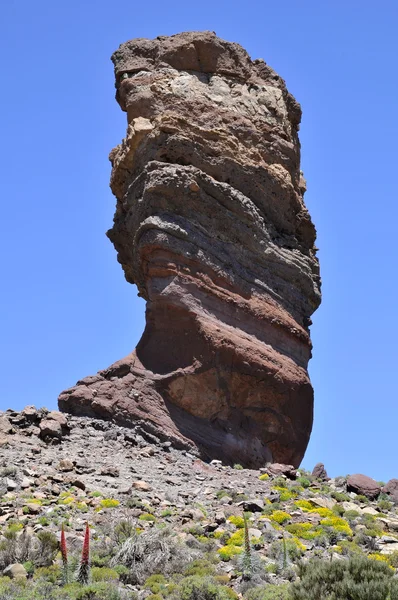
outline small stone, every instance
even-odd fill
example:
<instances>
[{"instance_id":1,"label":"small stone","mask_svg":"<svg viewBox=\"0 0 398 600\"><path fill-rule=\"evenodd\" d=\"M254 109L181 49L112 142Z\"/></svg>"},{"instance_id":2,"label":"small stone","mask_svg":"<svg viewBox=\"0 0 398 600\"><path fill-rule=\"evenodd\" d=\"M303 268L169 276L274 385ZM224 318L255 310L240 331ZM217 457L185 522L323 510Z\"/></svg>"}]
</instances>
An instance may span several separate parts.
<instances>
[{"instance_id":1,"label":"small stone","mask_svg":"<svg viewBox=\"0 0 398 600\"><path fill-rule=\"evenodd\" d=\"M119 477L120 472L118 468L114 466L110 465L106 465L101 469L100 474L104 476Z\"/></svg>"},{"instance_id":2,"label":"small stone","mask_svg":"<svg viewBox=\"0 0 398 600\"><path fill-rule=\"evenodd\" d=\"M366 507L362 509L362 513L364 514L368 514L374 516L376 516L380 514L377 510L372 507Z\"/></svg>"},{"instance_id":3,"label":"small stone","mask_svg":"<svg viewBox=\"0 0 398 600\"><path fill-rule=\"evenodd\" d=\"M245 511L256 512L262 512L264 509L264 502L260 499L248 499L250 500L245 500L238 503L238 506L242 506Z\"/></svg>"},{"instance_id":4,"label":"small stone","mask_svg":"<svg viewBox=\"0 0 398 600\"><path fill-rule=\"evenodd\" d=\"M74 465L72 461L68 459L62 459L59 463L57 468L61 471L66 472L72 471L74 469Z\"/></svg>"},{"instance_id":5,"label":"small stone","mask_svg":"<svg viewBox=\"0 0 398 600\"><path fill-rule=\"evenodd\" d=\"M29 510L29 514L38 514L40 513L42 509L41 505L34 503L29 503L25 505L28 509Z\"/></svg>"},{"instance_id":6,"label":"small stone","mask_svg":"<svg viewBox=\"0 0 398 600\"><path fill-rule=\"evenodd\" d=\"M28 574L26 570L22 564L18 563L13 563L15 564L8 565L3 571L3 575L8 577L12 579L24 578L26 579Z\"/></svg>"},{"instance_id":7,"label":"small stone","mask_svg":"<svg viewBox=\"0 0 398 600\"><path fill-rule=\"evenodd\" d=\"M8 491L12 491L14 490L18 487L16 482L8 478L6 478L5 483Z\"/></svg>"},{"instance_id":8,"label":"small stone","mask_svg":"<svg viewBox=\"0 0 398 600\"><path fill-rule=\"evenodd\" d=\"M86 489L86 485L81 479L74 477L70 477L69 479L68 477L68 482L70 485L75 487L84 491Z\"/></svg>"},{"instance_id":9,"label":"small stone","mask_svg":"<svg viewBox=\"0 0 398 600\"><path fill-rule=\"evenodd\" d=\"M133 482L132 487L137 490L144 491L150 491L152 488L149 483L148 483L144 481L140 480L141 481L137 481Z\"/></svg>"},{"instance_id":10,"label":"small stone","mask_svg":"<svg viewBox=\"0 0 398 600\"><path fill-rule=\"evenodd\" d=\"M189 184L189 189L193 192L198 192L200 189L199 185L194 181Z\"/></svg>"},{"instance_id":11,"label":"small stone","mask_svg":"<svg viewBox=\"0 0 398 600\"><path fill-rule=\"evenodd\" d=\"M33 480L29 479L25 477L24 477L21 482L21 484L20 484L22 489L26 489L30 487L34 484Z\"/></svg>"}]
</instances>

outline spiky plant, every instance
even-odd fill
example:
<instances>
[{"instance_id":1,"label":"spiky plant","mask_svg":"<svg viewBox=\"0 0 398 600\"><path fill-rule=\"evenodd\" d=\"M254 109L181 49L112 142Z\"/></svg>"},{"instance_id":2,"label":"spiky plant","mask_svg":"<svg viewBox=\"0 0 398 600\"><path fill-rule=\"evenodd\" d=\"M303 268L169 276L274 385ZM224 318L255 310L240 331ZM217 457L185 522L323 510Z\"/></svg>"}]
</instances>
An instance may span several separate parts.
<instances>
[{"instance_id":1,"label":"spiky plant","mask_svg":"<svg viewBox=\"0 0 398 600\"><path fill-rule=\"evenodd\" d=\"M244 550L240 558L240 564L242 571L242 575L243 579L247 581L251 579L253 575L253 570L252 551L251 547L246 513L243 513L244 525Z\"/></svg>"},{"instance_id":2,"label":"spiky plant","mask_svg":"<svg viewBox=\"0 0 398 600\"><path fill-rule=\"evenodd\" d=\"M65 535L64 524L62 523L61 533L60 548L62 557L63 569L63 579L64 585L68 584L69 580L68 571L68 563L67 550L66 539Z\"/></svg>"},{"instance_id":3,"label":"spiky plant","mask_svg":"<svg viewBox=\"0 0 398 600\"><path fill-rule=\"evenodd\" d=\"M88 523L86 523L85 533L81 558L79 568L77 574L77 581L83 585L87 585L89 581L90 571L90 532Z\"/></svg>"},{"instance_id":4,"label":"spiky plant","mask_svg":"<svg viewBox=\"0 0 398 600\"><path fill-rule=\"evenodd\" d=\"M286 541L285 537L284 532L282 532L282 536L283 554L283 569L286 569L288 565L288 555Z\"/></svg>"}]
</instances>

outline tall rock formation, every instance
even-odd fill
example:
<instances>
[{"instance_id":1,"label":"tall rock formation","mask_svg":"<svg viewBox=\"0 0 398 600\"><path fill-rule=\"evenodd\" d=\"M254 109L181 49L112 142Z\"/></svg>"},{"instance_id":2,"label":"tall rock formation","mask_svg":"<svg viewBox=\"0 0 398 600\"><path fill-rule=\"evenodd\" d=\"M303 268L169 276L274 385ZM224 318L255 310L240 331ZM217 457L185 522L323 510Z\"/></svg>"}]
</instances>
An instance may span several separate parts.
<instances>
[{"instance_id":1,"label":"tall rock formation","mask_svg":"<svg viewBox=\"0 0 398 600\"><path fill-rule=\"evenodd\" d=\"M78 415L100 416L125 424L135 424L180 447L199 448L203 455L257 467L270 460L298 466L307 447L313 420L313 392L306 368L312 352L309 333L310 317L320 303L319 267L314 244L316 232L303 201L305 183L300 170L300 146L298 137L301 109L281 78L262 60L252 60L240 45L223 41L210 32L192 32L153 39L135 39L120 46L113 56L118 102L127 115L127 137L109 154L112 163L111 188L117 199L113 228L107 234L115 247L127 281L135 284L146 302L146 328L136 349L127 357L59 395L60 409Z\"/></svg>"}]
</instances>

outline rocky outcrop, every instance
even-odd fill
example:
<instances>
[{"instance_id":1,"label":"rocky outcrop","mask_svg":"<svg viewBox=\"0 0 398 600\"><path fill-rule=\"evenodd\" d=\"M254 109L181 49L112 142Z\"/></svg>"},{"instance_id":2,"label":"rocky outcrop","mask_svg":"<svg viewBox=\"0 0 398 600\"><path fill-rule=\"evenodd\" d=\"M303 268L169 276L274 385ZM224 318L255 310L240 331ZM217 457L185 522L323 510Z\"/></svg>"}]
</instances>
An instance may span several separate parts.
<instances>
[{"instance_id":1,"label":"rocky outcrop","mask_svg":"<svg viewBox=\"0 0 398 600\"><path fill-rule=\"evenodd\" d=\"M314 468L312 472L312 476L317 479L324 481L328 481L329 479L327 472L323 463L317 463Z\"/></svg>"},{"instance_id":2,"label":"rocky outcrop","mask_svg":"<svg viewBox=\"0 0 398 600\"><path fill-rule=\"evenodd\" d=\"M127 137L111 153L111 187L117 199L114 224L108 235L115 247L127 281L136 284L140 295L147 301L145 330L135 352L108 368L82 380L59 396L60 409L76 415L98 416L125 424L138 423L144 430L179 447L198 448L203 455L257 467L272 461L298 466L308 444L313 418L313 392L306 368L312 352L309 333L310 317L320 302L320 283L314 227L303 201L305 181L300 170L300 148L298 136L301 110L281 79L263 60L252 60L241 46L223 41L210 32L191 32L152 40L138 39L122 44L113 56L118 102L127 115Z\"/></svg>"}]
</instances>

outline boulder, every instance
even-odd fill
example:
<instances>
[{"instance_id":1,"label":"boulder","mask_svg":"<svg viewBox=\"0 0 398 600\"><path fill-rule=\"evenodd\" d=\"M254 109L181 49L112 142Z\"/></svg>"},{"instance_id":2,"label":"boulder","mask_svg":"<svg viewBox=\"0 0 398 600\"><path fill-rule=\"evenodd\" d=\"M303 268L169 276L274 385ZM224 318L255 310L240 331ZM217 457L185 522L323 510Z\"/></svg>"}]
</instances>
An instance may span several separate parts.
<instances>
[{"instance_id":1,"label":"boulder","mask_svg":"<svg viewBox=\"0 0 398 600\"><path fill-rule=\"evenodd\" d=\"M271 461L298 466L306 450L313 422L313 392L307 369L312 349L310 334L311 316L320 303L320 276L315 244L316 231L303 200L306 185L300 167L299 128L301 109L283 81L262 59L252 60L242 46L219 39L213 32L188 32L152 40L136 39L121 45L112 57L115 69L116 97L128 120L126 138L110 154L112 166L111 187L117 201L114 222L107 235L114 245L127 281L136 285L140 296L146 300L146 328L134 352L92 377L85 378L59 395L60 410L130 425L138 421L146 432L179 448L200 452L203 458L258 468Z\"/></svg>"},{"instance_id":2,"label":"boulder","mask_svg":"<svg viewBox=\"0 0 398 600\"><path fill-rule=\"evenodd\" d=\"M390 479L387 483L382 489L382 492L389 495L391 501L397 504L398 504L398 479Z\"/></svg>"},{"instance_id":3,"label":"boulder","mask_svg":"<svg viewBox=\"0 0 398 600\"><path fill-rule=\"evenodd\" d=\"M379 495L381 491L381 486L373 479L365 475L361 474L355 474L349 476L347 480L347 492L353 492L357 494L363 495L372 500L376 499Z\"/></svg>"},{"instance_id":4,"label":"boulder","mask_svg":"<svg viewBox=\"0 0 398 600\"><path fill-rule=\"evenodd\" d=\"M25 568L22 564L18 563L14 563L7 566L3 571L3 576L6 576L12 579L22 578L26 579L28 574Z\"/></svg>"},{"instance_id":5,"label":"boulder","mask_svg":"<svg viewBox=\"0 0 398 600\"><path fill-rule=\"evenodd\" d=\"M292 480L296 479L297 475L297 471L292 465L288 465L279 463L274 463L266 466L265 472L274 477L278 476L283 475Z\"/></svg>"},{"instance_id":6,"label":"boulder","mask_svg":"<svg viewBox=\"0 0 398 600\"><path fill-rule=\"evenodd\" d=\"M40 437L44 440L48 438L53 439L62 439L62 429L61 424L57 421L50 419L45 419L41 421L39 426L40 430Z\"/></svg>"}]
</instances>

